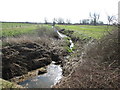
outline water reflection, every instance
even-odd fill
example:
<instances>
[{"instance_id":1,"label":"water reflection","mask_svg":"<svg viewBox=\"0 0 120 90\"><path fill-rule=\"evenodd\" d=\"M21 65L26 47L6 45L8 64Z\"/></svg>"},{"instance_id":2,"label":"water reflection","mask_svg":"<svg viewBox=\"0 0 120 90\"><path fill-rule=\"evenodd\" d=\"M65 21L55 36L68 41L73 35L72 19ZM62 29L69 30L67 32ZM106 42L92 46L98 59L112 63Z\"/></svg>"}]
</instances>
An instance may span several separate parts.
<instances>
[{"instance_id":1,"label":"water reflection","mask_svg":"<svg viewBox=\"0 0 120 90\"><path fill-rule=\"evenodd\" d=\"M23 87L34 88L50 88L50 87L58 82L59 82L59 81L62 77L62 70L60 66L61 65L57 65L53 64L56 62L52 62L47 68L47 73L46 73L42 75L37 76L32 78L20 83L20 85L25 86Z\"/></svg>"}]
</instances>

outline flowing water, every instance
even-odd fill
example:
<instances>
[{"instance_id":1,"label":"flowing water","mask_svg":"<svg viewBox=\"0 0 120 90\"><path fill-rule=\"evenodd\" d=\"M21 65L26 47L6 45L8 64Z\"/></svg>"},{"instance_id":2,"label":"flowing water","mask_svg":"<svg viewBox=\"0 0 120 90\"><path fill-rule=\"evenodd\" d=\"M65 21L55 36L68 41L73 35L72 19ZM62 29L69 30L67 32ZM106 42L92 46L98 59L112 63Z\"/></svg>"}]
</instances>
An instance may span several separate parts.
<instances>
[{"instance_id":1,"label":"flowing water","mask_svg":"<svg viewBox=\"0 0 120 90\"><path fill-rule=\"evenodd\" d=\"M44 75L39 75L32 78L24 81L20 83L18 83L24 87L33 88L50 88L54 85L59 82L59 81L62 77L62 70L60 66L61 65L55 65L55 62L53 62L49 65L48 65L47 69L47 73L43 74ZM53 27L51 27L55 29L53 30L58 33L56 34L58 34L60 38L69 37L61 33ZM71 50L74 46L74 45L71 39L69 40L70 42L70 48Z\"/></svg>"},{"instance_id":2,"label":"flowing water","mask_svg":"<svg viewBox=\"0 0 120 90\"><path fill-rule=\"evenodd\" d=\"M62 77L62 70L60 66L61 65L57 65L53 64L56 62L52 62L47 68L47 73L45 73L45 74L34 77L23 82L19 83L19 85L21 85L25 87L32 88L51 88L53 84L54 86L58 81L59 83L59 81Z\"/></svg>"},{"instance_id":3,"label":"flowing water","mask_svg":"<svg viewBox=\"0 0 120 90\"><path fill-rule=\"evenodd\" d=\"M61 38L62 38L69 37L61 33L54 27L51 28L53 28L56 33L57 31L58 36ZM72 50L72 49L74 46L74 44L70 38L69 43L70 41L70 46L69 46L71 50Z\"/></svg>"}]
</instances>

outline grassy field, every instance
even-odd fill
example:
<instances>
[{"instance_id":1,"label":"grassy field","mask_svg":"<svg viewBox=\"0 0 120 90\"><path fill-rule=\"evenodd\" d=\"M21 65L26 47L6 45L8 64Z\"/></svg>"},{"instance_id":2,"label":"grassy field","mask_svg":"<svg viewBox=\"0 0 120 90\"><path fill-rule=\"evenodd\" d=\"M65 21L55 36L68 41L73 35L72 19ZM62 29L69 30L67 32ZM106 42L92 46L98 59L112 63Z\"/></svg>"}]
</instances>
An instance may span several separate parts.
<instances>
[{"instance_id":1,"label":"grassy field","mask_svg":"<svg viewBox=\"0 0 120 90\"><path fill-rule=\"evenodd\" d=\"M85 25L55 25L58 27L63 28L67 30L71 30L74 31L73 35L77 37L84 38L90 37L93 38L98 39L105 35L106 35L107 32L112 30L112 26L109 26L109 29L108 27L104 25L105 26L101 26ZM39 29L40 26L44 26L48 28L51 28L51 25L44 25L36 24L20 23L2 23L2 34L1 32L0 37L3 36L3 37L14 36L26 33L31 33L35 31L33 30Z\"/></svg>"},{"instance_id":2,"label":"grassy field","mask_svg":"<svg viewBox=\"0 0 120 90\"><path fill-rule=\"evenodd\" d=\"M113 28L114 27L110 26L109 27L105 25L104 26L100 26L86 25L56 25L61 28L65 28L67 30L73 30L74 31L74 35L77 37L85 36L84 37L84 38L88 37L92 37L93 38L98 39L107 34L107 32L112 30Z\"/></svg>"},{"instance_id":3,"label":"grassy field","mask_svg":"<svg viewBox=\"0 0 120 90\"><path fill-rule=\"evenodd\" d=\"M37 29L38 27L38 25L37 24L33 24L21 23L2 23L2 34L0 34L0 38L2 36L6 37L9 36L21 35L20 34L28 33L32 32L32 31Z\"/></svg>"}]
</instances>

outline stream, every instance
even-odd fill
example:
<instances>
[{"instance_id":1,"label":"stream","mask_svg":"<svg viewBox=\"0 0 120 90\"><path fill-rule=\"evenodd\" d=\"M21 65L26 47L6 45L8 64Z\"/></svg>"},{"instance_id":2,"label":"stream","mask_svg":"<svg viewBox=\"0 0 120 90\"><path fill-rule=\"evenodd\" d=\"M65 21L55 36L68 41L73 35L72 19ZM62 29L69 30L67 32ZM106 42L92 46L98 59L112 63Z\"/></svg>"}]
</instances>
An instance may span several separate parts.
<instances>
[{"instance_id":1,"label":"stream","mask_svg":"<svg viewBox=\"0 0 120 90\"><path fill-rule=\"evenodd\" d=\"M59 32L56 28L52 26L52 28L53 28L56 33L57 31L58 36L61 38L69 37ZM69 49L70 47L71 51L74 46L74 44L71 39L69 40L70 44Z\"/></svg>"},{"instance_id":2,"label":"stream","mask_svg":"<svg viewBox=\"0 0 120 90\"><path fill-rule=\"evenodd\" d=\"M33 77L33 78L26 80L18 84L20 85L27 88L50 88L58 82L59 82L59 81L62 77L62 70L60 66L61 65L55 65L55 63L53 60L51 64L47 66L47 73Z\"/></svg>"},{"instance_id":3,"label":"stream","mask_svg":"<svg viewBox=\"0 0 120 90\"><path fill-rule=\"evenodd\" d=\"M62 67L61 69L60 65L55 65L55 63L53 60L51 64L47 66L47 73L40 75L34 77L24 81L18 84L20 85L27 88L50 88L54 85L59 82L59 81L62 77ZM55 29L57 28L51 27L53 28L56 33L57 31L57 33L60 38L69 37L61 33L57 30ZM74 46L74 45L71 39L69 40L70 44L69 48L70 47L71 50Z\"/></svg>"}]
</instances>

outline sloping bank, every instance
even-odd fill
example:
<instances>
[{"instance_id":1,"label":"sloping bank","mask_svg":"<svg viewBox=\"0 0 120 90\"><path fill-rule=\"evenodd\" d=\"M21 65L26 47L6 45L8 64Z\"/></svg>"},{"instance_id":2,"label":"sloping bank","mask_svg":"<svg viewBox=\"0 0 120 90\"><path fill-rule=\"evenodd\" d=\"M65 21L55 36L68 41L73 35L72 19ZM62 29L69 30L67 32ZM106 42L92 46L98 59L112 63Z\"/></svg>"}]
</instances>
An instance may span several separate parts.
<instances>
[{"instance_id":1,"label":"sloping bank","mask_svg":"<svg viewBox=\"0 0 120 90\"><path fill-rule=\"evenodd\" d=\"M84 50L81 56L77 58L77 61L79 61L75 64L73 69L72 69L70 74L66 77L61 80L58 84L53 87L56 88L90 88L118 88L119 90L120 86L119 80L120 78L120 70L119 59L120 61L119 51L118 51L120 47L118 31L116 30L110 34L98 41L98 42L86 44L84 47Z\"/></svg>"},{"instance_id":2,"label":"sloping bank","mask_svg":"<svg viewBox=\"0 0 120 90\"><path fill-rule=\"evenodd\" d=\"M38 68L43 67L49 64L53 61L60 62L62 59L63 51L58 48L49 48L49 46L45 45L44 46L40 44L36 43L32 42L34 43L23 43L9 46L5 47L2 48L2 66L3 66L2 68L3 72L2 70L2 75L3 79L6 79L7 80L14 77L15 76L19 76L25 74L29 71L34 70Z\"/></svg>"}]
</instances>

